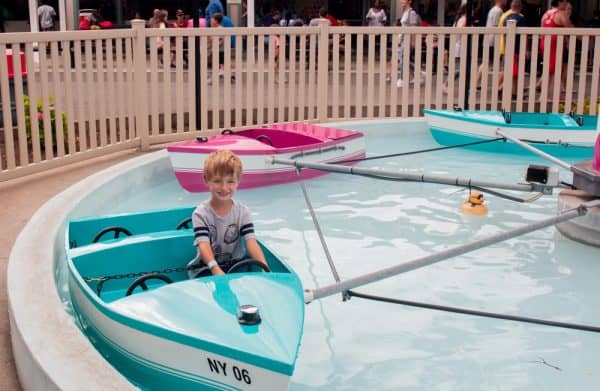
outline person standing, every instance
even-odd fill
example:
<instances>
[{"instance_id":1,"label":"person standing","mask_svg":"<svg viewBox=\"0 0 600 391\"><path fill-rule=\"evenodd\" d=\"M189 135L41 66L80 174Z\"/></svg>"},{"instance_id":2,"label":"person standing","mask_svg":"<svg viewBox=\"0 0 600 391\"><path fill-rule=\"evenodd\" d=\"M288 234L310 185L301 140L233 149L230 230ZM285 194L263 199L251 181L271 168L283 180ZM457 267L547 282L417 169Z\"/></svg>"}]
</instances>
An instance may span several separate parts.
<instances>
[{"instance_id":1,"label":"person standing","mask_svg":"<svg viewBox=\"0 0 600 391\"><path fill-rule=\"evenodd\" d=\"M542 17L541 24L541 28L556 28L573 27L568 13L569 1L567 0L552 0L551 5L551 9L546 12ZM553 79L556 68L557 46L558 37L555 35L550 36L550 47L545 47L545 36L540 36L540 49L542 61L543 61L545 51L549 49L549 62L548 67L549 73L552 78ZM543 79L541 76L537 83L536 88L540 87Z\"/></svg>"},{"instance_id":2,"label":"person standing","mask_svg":"<svg viewBox=\"0 0 600 391\"><path fill-rule=\"evenodd\" d=\"M379 0L375 0L372 7L368 11L366 15L367 25L373 27L379 27L384 26L387 21L387 17L384 9L383 9Z\"/></svg>"},{"instance_id":3,"label":"person standing","mask_svg":"<svg viewBox=\"0 0 600 391\"><path fill-rule=\"evenodd\" d=\"M440 87L443 93L448 94L448 85L450 78L458 79L460 72L460 56L462 48L462 42L460 36L456 41L454 48L448 47L449 55L449 62L453 57L455 64L455 68L453 76L449 73L446 83L442 84ZM453 27L461 28L467 26L467 3L463 2L457 11L453 25Z\"/></svg>"},{"instance_id":4,"label":"person standing","mask_svg":"<svg viewBox=\"0 0 600 391\"><path fill-rule=\"evenodd\" d=\"M205 18L207 27L213 27L211 21L212 16L215 14L220 14L224 15L225 13L223 6L220 0L210 0L205 10Z\"/></svg>"},{"instance_id":5,"label":"person standing","mask_svg":"<svg viewBox=\"0 0 600 391\"><path fill-rule=\"evenodd\" d=\"M175 12L176 17L176 21L172 25L173 28L188 28L188 22L185 15L184 11L181 9L177 9L176 14ZM176 39L172 38L172 42L170 50L171 50L171 67L176 67L175 61L176 53ZM183 64L184 68L188 68L188 59L187 57L188 43L187 39L184 39L183 44Z\"/></svg>"},{"instance_id":6,"label":"person standing","mask_svg":"<svg viewBox=\"0 0 600 391\"><path fill-rule=\"evenodd\" d=\"M56 13L53 7L46 3L47 0L41 0L40 5L37 10L37 14L39 19L40 27L40 31L49 31L54 30L54 21L56 17Z\"/></svg>"},{"instance_id":7,"label":"person standing","mask_svg":"<svg viewBox=\"0 0 600 391\"><path fill-rule=\"evenodd\" d=\"M415 57L414 37L407 36L406 34L400 36L398 51L399 73L402 76L404 67L403 66L404 52L406 47L410 47L409 62L409 75L411 68L414 73L415 69L414 61ZM412 0L401 0L400 2L402 9L401 17L398 21L402 27L411 27L420 26L420 17L412 7ZM400 76L396 84L398 88L403 87L404 82ZM426 75L425 72L421 72L421 77L420 82L424 84Z\"/></svg>"},{"instance_id":8,"label":"person standing","mask_svg":"<svg viewBox=\"0 0 600 391\"><path fill-rule=\"evenodd\" d=\"M318 16L314 18L309 21L309 26L311 27L315 27L320 25L320 23L325 23L329 25L330 27L331 23L327 17L327 10L325 7L321 7L318 12Z\"/></svg>"},{"instance_id":9,"label":"person standing","mask_svg":"<svg viewBox=\"0 0 600 391\"><path fill-rule=\"evenodd\" d=\"M503 27L507 26L509 21L514 20L517 27L526 27L527 25L526 19L522 13L523 6L521 0L512 0L511 5L511 13L507 15L503 22ZM516 39L515 44L513 58L513 66L512 75L513 79L517 79L519 68L519 54L522 48L520 47L520 39ZM515 97L516 93L516 82L513 81L512 86L512 96ZM502 85L500 85L498 90L502 90ZM527 48L523 48L525 50ZM501 75L503 76L503 72Z\"/></svg>"},{"instance_id":10,"label":"person standing","mask_svg":"<svg viewBox=\"0 0 600 391\"><path fill-rule=\"evenodd\" d=\"M488 13L486 21L486 27L496 27L499 25L499 21L504 11L504 7L506 6L506 0L496 0L494 7L492 7ZM485 37L489 44L488 60L491 64L494 55L495 49L495 35L491 34ZM476 79L476 84L477 88L481 88L480 84L482 76L483 70L483 64L479 67Z\"/></svg>"}]
</instances>

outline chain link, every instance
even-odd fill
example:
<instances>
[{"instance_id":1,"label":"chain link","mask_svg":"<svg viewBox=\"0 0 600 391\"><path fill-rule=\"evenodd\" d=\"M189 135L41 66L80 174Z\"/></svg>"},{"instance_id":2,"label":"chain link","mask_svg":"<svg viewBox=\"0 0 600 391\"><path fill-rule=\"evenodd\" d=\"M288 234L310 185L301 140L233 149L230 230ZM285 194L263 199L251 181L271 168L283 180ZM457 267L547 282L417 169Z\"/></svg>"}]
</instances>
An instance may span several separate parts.
<instances>
[{"instance_id":1,"label":"chain link","mask_svg":"<svg viewBox=\"0 0 600 391\"><path fill-rule=\"evenodd\" d=\"M166 274L184 272L188 271L189 267L179 267L177 268L168 268L160 270L147 271L143 272L135 272L123 274L117 274L108 276L94 277L83 277L85 282L104 282L108 280L129 279L142 276L148 274Z\"/></svg>"},{"instance_id":2,"label":"chain link","mask_svg":"<svg viewBox=\"0 0 600 391\"><path fill-rule=\"evenodd\" d=\"M174 268L167 268L160 270L156 270L141 272L135 272L122 274L118 274L106 276L94 277L89 277L81 276L86 283L97 282L96 290L99 297L100 296L104 283L109 280L127 279L131 279L136 277L140 277L149 274L165 274L185 272L206 267L202 262L200 264Z\"/></svg>"}]
</instances>

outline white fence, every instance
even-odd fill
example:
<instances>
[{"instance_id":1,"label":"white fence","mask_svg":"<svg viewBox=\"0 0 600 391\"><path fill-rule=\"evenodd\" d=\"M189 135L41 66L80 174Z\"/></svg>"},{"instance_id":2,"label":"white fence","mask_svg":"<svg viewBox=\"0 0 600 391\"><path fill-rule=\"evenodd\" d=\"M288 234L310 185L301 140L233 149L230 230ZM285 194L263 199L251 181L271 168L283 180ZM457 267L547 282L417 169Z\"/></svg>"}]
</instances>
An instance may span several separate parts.
<instances>
[{"instance_id":1,"label":"white fence","mask_svg":"<svg viewBox=\"0 0 600 391\"><path fill-rule=\"evenodd\" d=\"M600 40L595 40L596 29L552 29L552 37L547 29L510 27L505 28L363 27L330 27L195 29L145 29L142 21L134 21L133 29L121 30L0 34L0 54L12 49L12 62L0 61L0 119L0 180L5 180L119 150L191 138L199 134L226 128L243 128L277 122L334 120L420 116L423 108L451 108L457 105L471 109L503 109L515 111L560 111L596 114L600 67ZM547 47L556 42L555 76L550 75L551 50L540 51L541 40ZM502 40L506 42L503 62L499 49ZM475 76L481 66L481 86L477 85ZM26 66L26 76L22 76L21 55ZM400 75L404 76L401 89L396 84ZM397 50L402 41L407 42L401 53ZM199 70L196 74L195 58L199 58ZM413 42L413 56L408 42ZM220 70L219 57L224 59ZM496 50L490 51L492 41Z\"/></svg>"}]
</instances>

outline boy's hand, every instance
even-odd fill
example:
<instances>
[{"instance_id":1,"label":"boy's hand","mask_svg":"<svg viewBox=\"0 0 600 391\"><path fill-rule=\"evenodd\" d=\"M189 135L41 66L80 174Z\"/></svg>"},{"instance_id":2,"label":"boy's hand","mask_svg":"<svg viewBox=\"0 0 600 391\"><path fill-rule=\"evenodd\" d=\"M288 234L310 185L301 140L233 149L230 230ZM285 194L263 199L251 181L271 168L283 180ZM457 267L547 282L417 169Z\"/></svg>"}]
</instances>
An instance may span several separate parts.
<instances>
[{"instance_id":1,"label":"boy's hand","mask_svg":"<svg viewBox=\"0 0 600 391\"><path fill-rule=\"evenodd\" d=\"M221 266L215 266L211 271L213 275L224 275L225 273L223 271L220 267Z\"/></svg>"}]
</instances>

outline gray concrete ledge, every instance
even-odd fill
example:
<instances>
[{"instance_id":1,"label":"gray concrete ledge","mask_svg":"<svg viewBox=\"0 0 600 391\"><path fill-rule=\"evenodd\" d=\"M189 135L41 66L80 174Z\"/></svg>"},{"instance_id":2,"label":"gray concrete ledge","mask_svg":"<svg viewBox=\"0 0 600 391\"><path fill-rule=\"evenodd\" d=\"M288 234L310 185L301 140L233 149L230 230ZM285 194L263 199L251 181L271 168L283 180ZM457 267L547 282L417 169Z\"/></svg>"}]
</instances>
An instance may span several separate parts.
<instances>
[{"instance_id":1,"label":"gray concrete ledge","mask_svg":"<svg viewBox=\"0 0 600 391\"><path fill-rule=\"evenodd\" d=\"M55 259L63 254L64 239L62 235L65 223L74 207L96 190L129 170L166 158L166 151L160 151L126 161L92 175L52 198L35 213L19 235L10 254L7 272L7 288L12 347L20 382L24 390L126 390L135 388L99 354L66 311L57 289L55 277L56 271Z\"/></svg>"}]
</instances>

